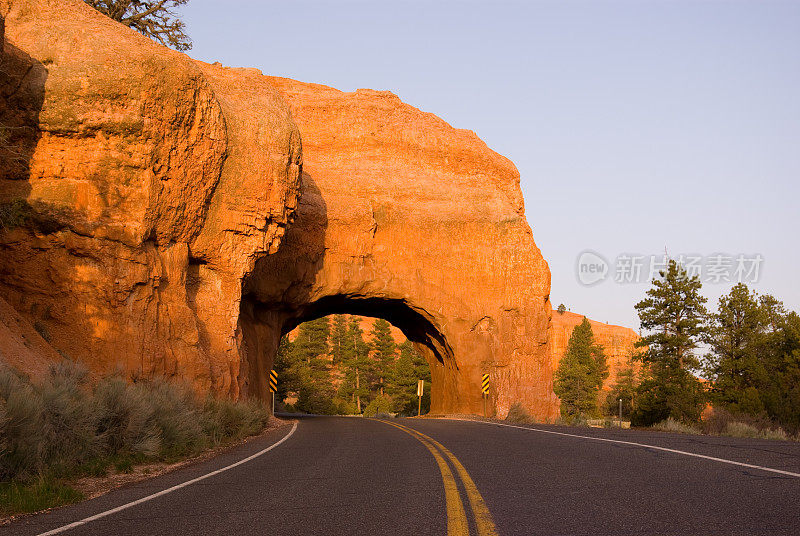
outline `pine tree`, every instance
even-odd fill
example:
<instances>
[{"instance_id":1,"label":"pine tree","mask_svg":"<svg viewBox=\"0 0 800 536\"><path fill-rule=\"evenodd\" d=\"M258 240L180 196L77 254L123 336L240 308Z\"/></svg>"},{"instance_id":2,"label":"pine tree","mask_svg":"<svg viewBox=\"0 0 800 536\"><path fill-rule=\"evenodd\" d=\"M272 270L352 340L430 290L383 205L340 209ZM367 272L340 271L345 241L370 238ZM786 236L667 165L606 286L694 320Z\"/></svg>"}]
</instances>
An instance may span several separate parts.
<instances>
[{"instance_id":1,"label":"pine tree","mask_svg":"<svg viewBox=\"0 0 800 536\"><path fill-rule=\"evenodd\" d=\"M633 361L633 357L629 357L624 367L620 368L617 373L615 381L606 397L604 408L605 414L615 416L619 415L619 410L620 400L622 400L622 415L625 419L630 417L637 386L637 376L635 367Z\"/></svg>"},{"instance_id":2,"label":"pine tree","mask_svg":"<svg viewBox=\"0 0 800 536\"><path fill-rule=\"evenodd\" d=\"M712 383L711 396L715 406L723 407L734 413L742 413L757 415L766 410L758 390L768 382L766 365L761 359L769 320L768 311L761 305L756 294L750 291L746 285L740 283L734 286L728 294L719 298L717 313L710 315L706 341L710 345L711 353L706 356L706 372Z\"/></svg>"},{"instance_id":3,"label":"pine tree","mask_svg":"<svg viewBox=\"0 0 800 536\"><path fill-rule=\"evenodd\" d=\"M393 411L406 415L416 415L418 409L417 388L417 383L421 378L424 382L424 393L422 399L422 412L427 413L430 407L430 387L431 377L430 368L427 362L415 349L410 341L406 340L399 346L400 354L396 361L392 376L387 388L387 394L393 399Z\"/></svg>"},{"instance_id":4,"label":"pine tree","mask_svg":"<svg viewBox=\"0 0 800 536\"><path fill-rule=\"evenodd\" d=\"M717 312L710 317L707 341L712 349L707 358L707 371L712 382L711 396L715 406L723 408L735 414L746 414L761 418L766 417L793 433L800 431L800 317L795 312L787 311L782 303L770 295L758 296L741 284L733 287L729 294L720 298Z\"/></svg>"},{"instance_id":5,"label":"pine tree","mask_svg":"<svg viewBox=\"0 0 800 536\"><path fill-rule=\"evenodd\" d=\"M339 314L333 316L333 321L330 336L330 351L333 363L335 365L343 362L344 360L345 349L347 344L347 334L348 326L346 316Z\"/></svg>"},{"instance_id":6,"label":"pine tree","mask_svg":"<svg viewBox=\"0 0 800 536\"><path fill-rule=\"evenodd\" d=\"M644 378L637 389L634 409L631 416L632 424L639 426L648 426L670 417L680 421L693 422L698 421L704 402L704 394L699 380L691 372L699 367L699 359L693 354L703 334L703 321L706 314L705 304L706 299L699 294L701 283L698 277L689 277L685 269L674 260L670 260L667 269L659 272L660 278L653 279L652 288L647 291L647 297L636 305L642 329L650 332L635 344L646 349L641 355L644 366Z\"/></svg>"},{"instance_id":7,"label":"pine tree","mask_svg":"<svg viewBox=\"0 0 800 536\"><path fill-rule=\"evenodd\" d=\"M292 344L293 356L299 370L300 381L299 383L297 407L303 411L310 413L326 414L335 413L334 392L332 381L328 341L330 330L329 319L325 317L301 324L297 338Z\"/></svg>"},{"instance_id":8,"label":"pine tree","mask_svg":"<svg viewBox=\"0 0 800 536\"><path fill-rule=\"evenodd\" d=\"M800 315L792 311L786 311L781 303L771 296L764 296L761 301L765 311L771 317L770 326L760 347L763 362L766 370L765 381L759 390L759 397L763 401L767 415L793 434L800 434Z\"/></svg>"},{"instance_id":9,"label":"pine tree","mask_svg":"<svg viewBox=\"0 0 800 536\"><path fill-rule=\"evenodd\" d=\"M598 394L604 381L608 376L608 368L602 347L595 342L593 332L589 322L585 317L579 326L575 327L569 340L567 352L561 361L555 375L554 384L554 391L561 400L561 413L568 421L580 417L586 418L598 414Z\"/></svg>"},{"instance_id":10,"label":"pine tree","mask_svg":"<svg viewBox=\"0 0 800 536\"><path fill-rule=\"evenodd\" d=\"M563 303L558 306L557 311L558 313L563 315L566 311L566 307Z\"/></svg>"},{"instance_id":11,"label":"pine tree","mask_svg":"<svg viewBox=\"0 0 800 536\"><path fill-rule=\"evenodd\" d=\"M360 327L358 317L351 317L342 348L342 366L344 374L344 379L340 387L340 396L354 403L358 414L362 413L364 406L368 403L369 391L368 379L371 366L369 359L369 346L363 339L363 333Z\"/></svg>"},{"instance_id":12,"label":"pine tree","mask_svg":"<svg viewBox=\"0 0 800 536\"><path fill-rule=\"evenodd\" d=\"M283 402L289 394L299 391L303 375L293 352L293 346L289 339L285 334L280 340L273 366L278 375L278 387L275 396L277 402Z\"/></svg>"},{"instance_id":13,"label":"pine tree","mask_svg":"<svg viewBox=\"0 0 800 536\"><path fill-rule=\"evenodd\" d=\"M385 395L385 384L389 371L393 367L396 357L396 345L391 334L391 325L385 320L378 318L373 323L371 347L372 351L372 358L374 366L373 378L376 383L375 388L381 395Z\"/></svg>"}]
</instances>

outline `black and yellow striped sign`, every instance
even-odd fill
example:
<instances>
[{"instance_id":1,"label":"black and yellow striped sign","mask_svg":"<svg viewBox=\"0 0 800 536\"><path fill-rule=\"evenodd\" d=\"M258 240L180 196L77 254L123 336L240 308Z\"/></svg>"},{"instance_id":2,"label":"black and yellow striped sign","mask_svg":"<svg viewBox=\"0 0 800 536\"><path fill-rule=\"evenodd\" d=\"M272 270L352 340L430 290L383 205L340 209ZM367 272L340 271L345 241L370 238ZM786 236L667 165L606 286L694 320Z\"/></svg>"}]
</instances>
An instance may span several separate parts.
<instances>
[{"instance_id":1,"label":"black and yellow striped sign","mask_svg":"<svg viewBox=\"0 0 800 536\"><path fill-rule=\"evenodd\" d=\"M489 392L489 374L484 374L482 378L482 393L484 394L488 394Z\"/></svg>"},{"instance_id":2,"label":"black and yellow striped sign","mask_svg":"<svg viewBox=\"0 0 800 536\"><path fill-rule=\"evenodd\" d=\"M275 392L277 391L277 387L278 375L277 373L273 368L270 373L269 382L269 387L271 392Z\"/></svg>"}]
</instances>

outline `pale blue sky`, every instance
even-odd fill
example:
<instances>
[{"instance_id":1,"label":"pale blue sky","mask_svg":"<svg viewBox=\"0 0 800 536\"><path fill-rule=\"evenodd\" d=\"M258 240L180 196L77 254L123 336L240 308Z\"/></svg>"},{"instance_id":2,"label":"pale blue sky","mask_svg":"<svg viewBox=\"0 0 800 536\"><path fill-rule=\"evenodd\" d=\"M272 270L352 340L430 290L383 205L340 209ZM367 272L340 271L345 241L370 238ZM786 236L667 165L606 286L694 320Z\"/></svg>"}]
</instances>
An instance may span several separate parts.
<instances>
[{"instance_id":1,"label":"pale blue sky","mask_svg":"<svg viewBox=\"0 0 800 536\"><path fill-rule=\"evenodd\" d=\"M472 129L493 149L513 160L520 171L528 221L552 272L552 300L597 320L639 327L633 305L643 296L648 284L620 285L611 280L587 288L575 278L578 253L591 248L612 261L621 253L661 254L666 246L670 254L761 254L764 259L756 290L772 293L796 311L800 309L798 232L800 216L800 2L664 1L447 2L443 1L243 1L192 0L181 11L195 45L190 56L227 65L258 67L265 73L352 90L359 88L389 89L414 106L439 115L455 127ZM705 284L704 292L713 302L730 284Z\"/></svg>"}]
</instances>

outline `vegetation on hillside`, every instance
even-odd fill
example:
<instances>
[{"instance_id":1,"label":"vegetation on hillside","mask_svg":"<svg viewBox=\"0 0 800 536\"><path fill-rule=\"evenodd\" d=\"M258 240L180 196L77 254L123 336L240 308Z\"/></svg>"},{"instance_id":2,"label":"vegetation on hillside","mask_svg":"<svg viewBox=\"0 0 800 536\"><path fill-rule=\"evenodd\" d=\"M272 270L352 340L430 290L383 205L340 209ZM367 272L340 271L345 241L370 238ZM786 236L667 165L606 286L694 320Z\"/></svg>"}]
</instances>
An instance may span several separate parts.
<instances>
[{"instance_id":1,"label":"vegetation on hillside","mask_svg":"<svg viewBox=\"0 0 800 536\"><path fill-rule=\"evenodd\" d=\"M744 285L739 283L728 294L720 298L717 313L710 316L705 339L712 349L705 358L705 374L710 382L708 397L713 405L735 415L744 415L774 422L793 433L800 433L800 317L796 312L786 310L783 304L770 295L758 296Z\"/></svg>"},{"instance_id":2,"label":"vegetation on hillside","mask_svg":"<svg viewBox=\"0 0 800 536\"><path fill-rule=\"evenodd\" d=\"M334 315L301 324L293 341L287 335L281 340L275 366L280 381L276 398L289 410L320 414L354 414L375 415L381 413L416 414L418 401L416 396L417 380L425 380L425 394L422 401L422 411L427 412L430 406L430 371L426 361L407 340L398 345L392 337L390 324L382 319L375 319L367 341L358 318Z\"/></svg>"},{"instance_id":3,"label":"vegetation on hillside","mask_svg":"<svg viewBox=\"0 0 800 536\"><path fill-rule=\"evenodd\" d=\"M707 312L699 278L690 276L678 262L670 261L654 280L644 299L636 305L644 333L637 345L639 349L618 372L603 405L603 414L617 416L621 398L623 418L630 418L633 426L656 426L664 430L756 437L777 438L800 435L800 317L771 295L758 295L741 282L720 298L714 312ZM562 417L567 421L579 415L585 418L594 412L586 386L595 383L579 381L591 377L589 356L591 347L585 326L575 327L568 351L556 374L554 388L562 400ZM710 405L713 411L700 415Z\"/></svg>"},{"instance_id":4,"label":"vegetation on hillside","mask_svg":"<svg viewBox=\"0 0 800 536\"><path fill-rule=\"evenodd\" d=\"M69 486L69 480L84 476L102 476L111 470L130 471L135 464L151 461L174 461L230 441L257 433L264 428L270 417L269 408L255 401L235 402L223 399L198 400L190 388L160 379L131 383L118 376L107 377L94 384L90 383L86 368L66 361L52 367L44 381L37 383L8 367L0 365L0 511L6 514L36 510L82 499L81 494Z\"/></svg>"}]
</instances>

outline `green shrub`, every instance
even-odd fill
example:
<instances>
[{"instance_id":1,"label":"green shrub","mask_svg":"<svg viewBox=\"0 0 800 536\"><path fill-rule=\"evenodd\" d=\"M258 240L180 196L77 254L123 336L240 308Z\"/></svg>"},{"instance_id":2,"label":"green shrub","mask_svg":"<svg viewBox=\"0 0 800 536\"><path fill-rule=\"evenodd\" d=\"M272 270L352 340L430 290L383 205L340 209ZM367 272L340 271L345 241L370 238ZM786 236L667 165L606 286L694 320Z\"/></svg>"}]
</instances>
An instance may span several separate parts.
<instances>
[{"instance_id":1,"label":"green shrub","mask_svg":"<svg viewBox=\"0 0 800 536\"><path fill-rule=\"evenodd\" d=\"M40 478L29 484L14 481L0 482L0 512L5 514L30 513L57 506L74 503L84 498L82 493L56 480L48 478Z\"/></svg>"},{"instance_id":2,"label":"green shrub","mask_svg":"<svg viewBox=\"0 0 800 536\"><path fill-rule=\"evenodd\" d=\"M47 438L45 430L44 407L41 399L26 379L7 367L0 367L0 447L0 480L7 480L15 477L28 478L39 473L44 467L44 461L47 450Z\"/></svg>"},{"instance_id":3,"label":"green shrub","mask_svg":"<svg viewBox=\"0 0 800 536\"><path fill-rule=\"evenodd\" d=\"M722 408L715 408L702 423L704 433L715 435L776 439L788 439L788 435L784 430L768 417L764 411L754 415L740 412L734 413Z\"/></svg>"},{"instance_id":4,"label":"green shrub","mask_svg":"<svg viewBox=\"0 0 800 536\"><path fill-rule=\"evenodd\" d=\"M234 401L210 398L202 404L188 386L159 379L130 383L117 376L102 379L92 386L86 369L68 361L52 366L44 380L36 384L7 366L0 365L0 478L4 483L0 493L0 508L7 512L29 511L77 500L78 494L63 484L64 479L83 475L104 476L112 467L121 472L130 472L136 464L152 460L172 460L197 453L206 448L260 432L270 420L269 407L257 401Z\"/></svg>"},{"instance_id":5,"label":"green shrub","mask_svg":"<svg viewBox=\"0 0 800 536\"><path fill-rule=\"evenodd\" d=\"M149 403L154 407L153 423L159 434L161 455L170 458L185 456L201 450L207 443L202 421L201 410L194 394L186 385L174 385L161 380L157 380L146 385Z\"/></svg>"},{"instance_id":6,"label":"green shrub","mask_svg":"<svg viewBox=\"0 0 800 536\"><path fill-rule=\"evenodd\" d=\"M365 408L363 414L366 417L374 417L387 415L391 413L393 404L390 397L383 395L379 395L372 400Z\"/></svg>"},{"instance_id":7,"label":"green shrub","mask_svg":"<svg viewBox=\"0 0 800 536\"><path fill-rule=\"evenodd\" d=\"M11 230L20 227L24 227L28 225L33 218L33 210L29 204L23 200L16 200L11 202L0 203L0 231Z\"/></svg>"},{"instance_id":8,"label":"green shrub","mask_svg":"<svg viewBox=\"0 0 800 536\"><path fill-rule=\"evenodd\" d=\"M51 366L47 378L37 389L43 405L43 427L42 432L46 450L44 457L51 471L57 474L68 474L87 459L96 456L100 453L101 445L97 434L98 414L97 409L88 387L88 373L84 367L65 361Z\"/></svg>"},{"instance_id":9,"label":"green shrub","mask_svg":"<svg viewBox=\"0 0 800 536\"><path fill-rule=\"evenodd\" d=\"M147 389L138 384L130 384L120 377L112 377L100 381L95 390L95 395L99 416L97 431L106 453L113 455L124 453L139 454L151 457L160 451L161 443L160 431L156 425L156 415L157 409L150 398Z\"/></svg>"}]
</instances>

